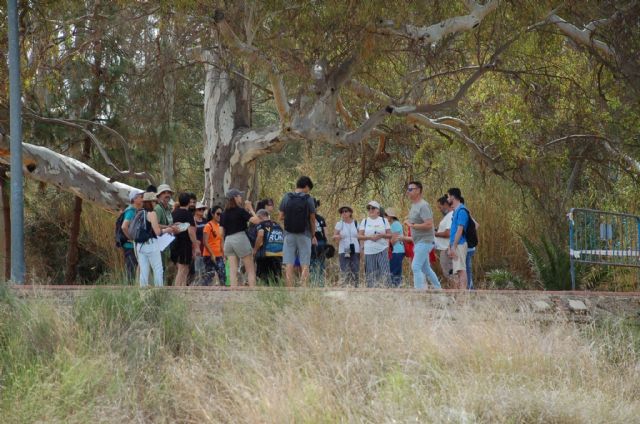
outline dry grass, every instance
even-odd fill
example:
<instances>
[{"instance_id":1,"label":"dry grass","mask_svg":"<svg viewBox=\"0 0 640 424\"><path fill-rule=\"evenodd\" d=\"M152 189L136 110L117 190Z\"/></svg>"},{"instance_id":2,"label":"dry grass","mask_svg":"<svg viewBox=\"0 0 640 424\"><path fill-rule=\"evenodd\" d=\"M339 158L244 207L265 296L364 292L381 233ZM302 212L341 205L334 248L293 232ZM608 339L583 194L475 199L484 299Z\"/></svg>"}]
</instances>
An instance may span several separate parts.
<instances>
[{"instance_id":1,"label":"dry grass","mask_svg":"<svg viewBox=\"0 0 640 424\"><path fill-rule=\"evenodd\" d=\"M367 297L336 299L314 294L261 293L250 302L227 303L222 311L192 309L190 316L184 304L168 292L127 290L120 292L97 292L68 314L38 301L18 312L4 304L0 310L3 320L22 313L20 322L0 324L1 393L0 414L6 422L396 422L576 423L580 422L629 423L640 417L640 344L637 330L618 322L581 327L562 321L544 326L523 315L516 317L490 305L482 310L429 310L417 299Z\"/></svg>"}]
</instances>

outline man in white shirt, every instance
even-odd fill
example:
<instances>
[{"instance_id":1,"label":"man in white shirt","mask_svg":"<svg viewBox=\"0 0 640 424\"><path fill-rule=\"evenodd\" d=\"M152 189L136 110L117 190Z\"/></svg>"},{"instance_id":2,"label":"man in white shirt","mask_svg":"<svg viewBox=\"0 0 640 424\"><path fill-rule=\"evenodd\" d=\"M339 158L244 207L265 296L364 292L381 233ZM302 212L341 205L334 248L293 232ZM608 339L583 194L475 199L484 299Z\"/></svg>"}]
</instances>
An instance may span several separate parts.
<instances>
[{"instance_id":1,"label":"man in white shirt","mask_svg":"<svg viewBox=\"0 0 640 424\"><path fill-rule=\"evenodd\" d=\"M448 251L453 210L448 201L447 196L442 196L438 201L438 207L444 216L439 223L438 227L435 233L435 240L436 248L439 253L439 260L443 275L445 278L450 280L452 277L452 261L448 254Z\"/></svg>"}]
</instances>

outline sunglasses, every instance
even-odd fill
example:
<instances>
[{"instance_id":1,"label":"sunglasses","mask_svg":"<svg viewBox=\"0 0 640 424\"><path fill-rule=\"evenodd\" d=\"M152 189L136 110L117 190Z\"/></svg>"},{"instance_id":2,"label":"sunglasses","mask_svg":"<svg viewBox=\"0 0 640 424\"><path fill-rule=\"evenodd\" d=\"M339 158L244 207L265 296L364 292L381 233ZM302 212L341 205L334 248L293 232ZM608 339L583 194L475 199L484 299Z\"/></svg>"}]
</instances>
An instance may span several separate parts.
<instances>
[{"instance_id":1,"label":"sunglasses","mask_svg":"<svg viewBox=\"0 0 640 424\"><path fill-rule=\"evenodd\" d=\"M221 216L221 212L216 212L215 215L217 216Z\"/></svg>"},{"instance_id":2,"label":"sunglasses","mask_svg":"<svg viewBox=\"0 0 640 424\"><path fill-rule=\"evenodd\" d=\"M408 187L407 190L407 192L412 192L412 191L417 189L417 187Z\"/></svg>"},{"instance_id":3,"label":"sunglasses","mask_svg":"<svg viewBox=\"0 0 640 424\"><path fill-rule=\"evenodd\" d=\"M366 210L370 211L368 210L375 210L379 209L372 206L367 206L366 209Z\"/></svg>"}]
</instances>

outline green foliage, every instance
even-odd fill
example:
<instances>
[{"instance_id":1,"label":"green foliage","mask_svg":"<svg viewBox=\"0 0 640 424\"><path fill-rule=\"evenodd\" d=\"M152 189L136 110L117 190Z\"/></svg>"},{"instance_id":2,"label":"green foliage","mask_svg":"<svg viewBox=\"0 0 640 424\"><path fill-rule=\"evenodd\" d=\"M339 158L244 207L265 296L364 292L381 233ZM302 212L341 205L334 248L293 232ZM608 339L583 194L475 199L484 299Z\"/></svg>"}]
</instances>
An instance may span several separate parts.
<instances>
[{"instance_id":1,"label":"green foliage","mask_svg":"<svg viewBox=\"0 0 640 424\"><path fill-rule=\"evenodd\" d=\"M567 249L564 246L560 247L545 236L542 236L538 242L534 242L526 236L521 235L522 242L528 254L529 262L538 282L547 290L571 290L570 259Z\"/></svg>"},{"instance_id":2,"label":"green foliage","mask_svg":"<svg viewBox=\"0 0 640 424\"><path fill-rule=\"evenodd\" d=\"M493 269L485 274L485 277L488 284L487 288L503 290L507 289L524 290L530 288L526 281L521 277L505 269Z\"/></svg>"}]
</instances>

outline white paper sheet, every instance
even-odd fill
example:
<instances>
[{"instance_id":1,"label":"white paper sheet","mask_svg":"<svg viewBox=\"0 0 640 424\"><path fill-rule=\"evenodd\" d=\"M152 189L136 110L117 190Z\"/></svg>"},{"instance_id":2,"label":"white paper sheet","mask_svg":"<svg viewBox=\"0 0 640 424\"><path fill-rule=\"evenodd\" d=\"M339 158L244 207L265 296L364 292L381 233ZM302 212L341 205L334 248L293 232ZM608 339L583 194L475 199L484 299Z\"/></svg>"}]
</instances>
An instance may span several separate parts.
<instances>
[{"instance_id":1,"label":"white paper sheet","mask_svg":"<svg viewBox=\"0 0 640 424\"><path fill-rule=\"evenodd\" d=\"M157 242L159 243L160 250L163 251L175 240L175 236L171 234L167 233L163 234L157 238Z\"/></svg>"}]
</instances>

